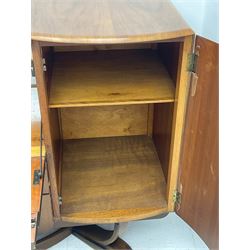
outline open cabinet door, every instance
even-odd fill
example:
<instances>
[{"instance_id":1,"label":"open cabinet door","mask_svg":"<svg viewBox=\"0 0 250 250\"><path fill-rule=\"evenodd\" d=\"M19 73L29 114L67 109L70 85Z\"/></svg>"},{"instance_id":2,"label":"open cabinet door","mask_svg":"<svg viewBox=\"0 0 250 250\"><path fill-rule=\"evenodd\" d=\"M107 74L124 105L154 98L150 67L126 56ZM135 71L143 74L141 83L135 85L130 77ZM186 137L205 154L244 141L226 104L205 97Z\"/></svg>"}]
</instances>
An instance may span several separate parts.
<instances>
[{"instance_id":1,"label":"open cabinet door","mask_svg":"<svg viewBox=\"0 0 250 250\"><path fill-rule=\"evenodd\" d=\"M44 162L45 152L45 148L42 144L42 152L40 152L41 142L41 123L37 92L36 88L32 88L31 91L31 149L31 244L35 244L37 233L39 218L41 207L41 201L43 185L43 178L39 174L42 169L42 173L44 173L44 169L45 165Z\"/></svg>"},{"instance_id":2,"label":"open cabinet door","mask_svg":"<svg viewBox=\"0 0 250 250\"><path fill-rule=\"evenodd\" d=\"M183 141L182 152L180 162L179 187L181 194L181 203L177 212L200 236L203 239L210 249L218 249L218 155L218 63L218 52L219 48L218 44L201 37L196 36L195 50L198 54L196 71L198 78L197 84L193 81L190 89L190 93L188 102L185 128L183 136Z\"/></svg>"}]
</instances>

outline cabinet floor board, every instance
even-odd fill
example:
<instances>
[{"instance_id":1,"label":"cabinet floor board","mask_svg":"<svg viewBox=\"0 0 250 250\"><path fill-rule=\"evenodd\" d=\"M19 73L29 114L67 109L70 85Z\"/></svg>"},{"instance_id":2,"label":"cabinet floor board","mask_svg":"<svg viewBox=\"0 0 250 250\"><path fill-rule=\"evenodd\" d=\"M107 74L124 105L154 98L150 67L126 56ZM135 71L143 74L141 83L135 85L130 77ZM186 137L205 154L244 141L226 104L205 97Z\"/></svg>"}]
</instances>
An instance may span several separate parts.
<instances>
[{"instance_id":1,"label":"cabinet floor board","mask_svg":"<svg viewBox=\"0 0 250 250\"><path fill-rule=\"evenodd\" d=\"M166 185L165 180L157 154L151 137L144 136L132 136L116 137L64 140L63 149L62 184L62 219L66 221L89 223L96 223L119 222L153 216L167 212L166 193Z\"/></svg>"}]
</instances>

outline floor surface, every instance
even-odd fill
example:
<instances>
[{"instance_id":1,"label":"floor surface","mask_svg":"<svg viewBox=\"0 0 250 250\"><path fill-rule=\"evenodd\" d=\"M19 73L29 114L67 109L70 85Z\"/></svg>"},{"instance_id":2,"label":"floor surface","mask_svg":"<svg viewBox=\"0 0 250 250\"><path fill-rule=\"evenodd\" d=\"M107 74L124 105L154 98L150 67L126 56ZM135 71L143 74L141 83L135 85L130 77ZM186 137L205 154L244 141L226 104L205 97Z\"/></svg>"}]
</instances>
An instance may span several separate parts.
<instances>
[{"instance_id":1,"label":"floor surface","mask_svg":"<svg viewBox=\"0 0 250 250\"><path fill-rule=\"evenodd\" d=\"M126 230L121 237L123 239L131 246L133 250L152 250L150 249L161 250L208 250L208 248L205 244L200 238L179 216L174 213L171 213L163 219L145 220L133 222L130 222ZM52 250L88 250L93 249L72 235L61 242L49 249Z\"/></svg>"}]
</instances>

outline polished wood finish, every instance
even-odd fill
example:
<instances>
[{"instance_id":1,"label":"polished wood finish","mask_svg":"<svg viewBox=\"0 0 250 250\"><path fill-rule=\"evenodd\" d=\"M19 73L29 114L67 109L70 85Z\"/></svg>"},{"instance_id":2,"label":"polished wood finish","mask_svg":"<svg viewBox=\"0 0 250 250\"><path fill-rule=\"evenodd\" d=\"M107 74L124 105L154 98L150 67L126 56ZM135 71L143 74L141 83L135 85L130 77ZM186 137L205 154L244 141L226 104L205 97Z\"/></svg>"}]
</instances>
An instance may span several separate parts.
<instances>
[{"instance_id":1,"label":"polished wood finish","mask_svg":"<svg viewBox=\"0 0 250 250\"><path fill-rule=\"evenodd\" d=\"M55 224L54 222L52 209L51 198L50 194L49 193L47 194L43 194L42 197L41 209L40 214L39 225L38 229L37 234L39 238L46 236L55 231Z\"/></svg>"},{"instance_id":2,"label":"polished wood finish","mask_svg":"<svg viewBox=\"0 0 250 250\"><path fill-rule=\"evenodd\" d=\"M139 135L144 135L152 133L152 115L153 111L149 109L149 105L126 105L95 107L73 108L64 108L60 109L61 117L62 134L61 135L63 139L93 138L98 137L124 136ZM150 125L147 123L151 123Z\"/></svg>"},{"instance_id":3,"label":"polished wood finish","mask_svg":"<svg viewBox=\"0 0 250 250\"><path fill-rule=\"evenodd\" d=\"M51 107L67 107L88 106L130 104L149 103L174 102L174 85L165 68L161 62L157 54L154 50L120 50L118 51L73 52L55 53L54 58L54 66L53 71L49 105Z\"/></svg>"},{"instance_id":4,"label":"polished wood finish","mask_svg":"<svg viewBox=\"0 0 250 250\"><path fill-rule=\"evenodd\" d=\"M182 152L180 177L179 181L180 191L182 188L182 200L180 208L178 212L185 221L189 223L192 227L202 238L206 243L210 249L218 249L218 177L219 173L218 166L218 134L219 130L218 121L218 96L219 92L218 77L218 56L219 46L215 43L197 36L196 47L199 52L197 71L198 79L195 95L189 95L189 99L184 137L184 142Z\"/></svg>"},{"instance_id":5,"label":"polished wood finish","mask_svg":"<svg viewBox=\"0 0 250 250\"><path fill-rule=\"evenodd\" d=\"M165 43L159 43L157 46L158 53L162 61L168 70L170 76L173 81L175 86L177 85L178 70L179 56L181 52L180 49L181 43L179 42L169 42Z\"/></svg>"},{"instance_id":6,"label":"polished wood finish","mask_svg":"<svg viewBox=\"0 0 250 250\"><path fill-rule=\"evenodd\" d=\"M43 178L44 184L43 182L43 187L42 194L50 194L50 182L48 176L48 170L46 166L45 168Z\"/></svg>"},{"instance_id":7,"label":"polished wood finish","mask_svg":"<svg viewBox=\"0 0 250 250\"><path fill-rule=\"evenodd\" d=\"M111 250L124 249L128 250L132 248L127 243L118 237L123 229L124 223L119 223L121 224L115 224L114 229L113 231L107 230L104 229L96 225L85 226L75 227L72 230L72 234L84 242L92 248L95 249L107 249Z\"/></svg>"},{"instance_id":8,"label":"polished wood finish","mask_svg":"<svg viewBox=\"0 0 250 250\"><path fill-rule=\"evenodd\" d=\"M52 43L49 45L54 46L54 52L65 52L80 51L84 51L111 50L122 50L127 49L125 50L132 49L151 49L155 48L156 43L143 43L123 44L99 44L77 45L73 45L63 44L65 43L60 44L56 43L57 44Z\"/></svg>"},{"instance_id":9,"label":"polished wood finish","mask_svg":"<svg viewBox=\"0 0 250 250\"><path fill-rule=\"evenodd\" d=\"M72 231L71 228L62 228L55 232L36 242L36 249L41 250L47 249L53 246L61 241L70 235Z\"/></svg>"},{"instance_id":10,"label":"polished wood finish","mask_svg":"<svg viewBox=\"0 0 250 250\"><path fill-rule=\"evenodd\" d=\"M52 42L69 43L94 44L128 43L164 40L169 39L192 35L192 31L169 0L136 0L138 1L116 0L90 0L67 1L55 0L32 0L32 40Z\"/></svg>"},{"instance_id":11,"label":"polished wood finish","mask_svg":"<svg viewBox=\"0 0 250 250\"><path fill-rule=\"evenodd\" d=\"M73 228L73 232L77 233L88 240L92 242L94 242L100 246L102 246L106 249L105 245L106 246L108 246L113 243L117 240L119 236L126 227L128 223L115 223L114 225L114 229L112 230L106 230L99 226L95 225L81 226L75 227Z\"/></svg>"},{"instance_id":12,"label":"polished wood finish","mask_svg":"<svg viewBox=\"0 0 250 250\"><path fill-rule=\"evenodd\" d=\"M193 45L193 33L176 11L169 0L139 0L135 1L121 0L83 0L71 1L49 0L32 0L32 49L40 102L46 149L48 157L50 185L54 217L60 227L68 226L73 223L110 223L141 219L159 215L175 210L173 195L176 189L182 190L182 202L179 213L203 238L212 249L216 249L218 245L218 206L217 129L215 122L217 115L217 100L213 101L217 96L216 81L215 77L218 66L214 61L214 46L198 38L198 44L201 48L198 89L193 88L189 101L186 131L183 137L190 80L190 74L187 70L188 57ZM43 71L42 57L46 59L47 71ZM58 200L58 194L62 195L62 205L60 210ZM207 182L210 188L204 186ZM35 156L38 148L34 149ZM180 182L178 186L178 175Z\"/></svg>"},{"instance_id":13,"label":"polished wood finish","mask_svg":"<svg viewBox=\"0 0 250 250\"><path fill-rule=\"evenodd\" d=\"M170 151L170 155L169 166L167 172L168 173L167 186L168 211L174 211L175 206L173 196L176 189L177 181L179 166L179 162L181 151L182 136L184 127L187 99L189 87L190 74L187 70L188 60L188 55L191 53L192 49L193 40L193 36L187 36L184 41L181 45L178 63L179 63L178 68L175 102L173 118L172 130Z\"/></svg>"},{"instance_id":14,"label":"polished wood finish","mask_svg":"<svg viewBox=\"0 0 250 250\"><path fill-rule=\"evenodd\" d=\"M169 167L171 139L173 122L174 103L169 104L155 104L154 107L153 138L159 158L161 162L162 168L167 182L168 179L168 167ZM157 44L157 50L160 58L167 69L172 80L175 86L177 85L178 71L178 67L180 59L181 51L181 42L170 42L168 43L161 43ZM176 97L178 94L176 92Z\"/></svg>"},{"instance_id":15,"label":"polished wood finish","mask_svg":"<svg viewBox=\"0 0 250 250\"><path fill-rule=\"evenodd\" d=\"M58 185L57 187L58 179L59 164L58 157L58 152L60 149L58 143L58 129L52 132L52 126L51 121L56 119L51 119L51 115L55 115L55 111L51 112L48 108L48 91L47 93L49 77L44 73L43 68L43 64L42 60L43 56L42 50L38 42L32 40L32 52L35 71L36 75L36 79L38 91L40 108L42 118L43 128L44 141L46 149L48 164L49 174L51 182L51 194L53 198L53 210L55 218L60 218L60 215L58 199Z\"/></svg>"},{"instance_id":16,"label":"polished wood finish","mask_svg":"<svg viewBox=\"0 0 250 250\"><path fill-rule=\"evenodd\" d=\"M153 139L159 158L166 181L167 181L168 177L168 170L170 154L170 150L171 140L172 131L173 111L174 107L173 103L167 104L163 103L165 104L155 104L154 107L154 111L153 132Z\"/></svg>"},{"instance_id":17,"label":"polished wood finish","mask_svg":"<svg viewBox=\"0 0 250 250\"><path fill-rule=\"evenodd\" d=\"M131 136L127 137L118 137L86 139L70 140L64 140L63 148L62 185L62 195L63 203L61 209L62 220L66 221L88 223L110 223L126 221L145 218L166 212L167 205L165 192L166 186L164 177L156 151L151 138L147 136Z\"/></svg>"}]
</instances>

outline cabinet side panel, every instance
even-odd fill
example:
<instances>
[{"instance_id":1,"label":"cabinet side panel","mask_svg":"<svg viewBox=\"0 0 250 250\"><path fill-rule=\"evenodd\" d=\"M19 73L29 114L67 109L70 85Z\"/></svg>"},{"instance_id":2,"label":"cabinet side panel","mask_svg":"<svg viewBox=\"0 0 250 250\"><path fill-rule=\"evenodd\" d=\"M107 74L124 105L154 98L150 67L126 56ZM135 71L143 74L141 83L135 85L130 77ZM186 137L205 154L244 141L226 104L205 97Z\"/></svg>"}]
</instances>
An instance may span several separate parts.
<instances>
[{"instance_id":1,"label":"cabinet side panel","mask_svg":"<svg viewBox=\"0 0 250 250\"><path fill-rule=\"evenodd\" d=\"M178 69L176 85L176 89L174 106L174 110L172 128L171 142L170 151L170 158L168 170L167 192L168 208L169 211L174 211L175 205L173 198L173 196L177 186L177 180L179 168L179 162L183 131L185 118L187 99L189 87L190 74L187 69L188 63L188 55L192 50L193 40L193 36L187 36L184 40L180 47L180 51L178 63Z\"/></svg>"},{"instance_id":2,"label":"cabinet side panel","mask_svg":"<svg viewBox=\"0 0 250 250\"><path fill-rule=\"evenodd\" d=\"M36 77L40 109L43 127L44 142L45 144L48 163L48 170L50 181L54 215L55 218L59 218L60 216L58 198L58 189L57 185L58 175L58 170L59 168L58 163L59 157L56 156L59 150L58 145L59 145L58 140L59 140L58 135L55 128L56 118L52 111L52 114L48 107L48 87L45 80L50 78L44 75L43 66L42 57L43 59L42 51L40 47L38 42L32 40L32 49L33 59Z\"/></svg>"},{"instance_id":3,"label":"cabinet side panel","mask_svg":"<svg viewBox=\"0 0 250 250\"><path fill-rule=\"evenodd\" d=\"M155 104L154 107L153 131L153 139L158 155L166 181L167 181L168 169L170 150L171 136L172 124L173 110L174 106L172 103L168 104L165 103L161 104Z\"/></svg>"},{"instance_id":4,"label":"cabinet side panel","mask_svg":"<svg viewBox=\"0 0 250 250\"><path fill-rule=\"evenodd\" d=\"M58 110L56 109L49 109L49 117L51 129L51 136L53 145L55 166L56 182L58 189L58 193L60 194L59 189L60 191L60 165L61 147L60 130L59 123Z\"/></svg>"},{"instance_id":5,"label":"cabinet side panel","mask_svg":"<svg viewBox=\"0 0 250 250\"><path fill-rule=\"evenodd\" d=\"M172 42L170 43L159 43L158 46L158 52L161 59L168 71L170 76L172 79L176 87L177 76L178 72L178 65L181 42Z\"/></svg>"}]
</instances>

